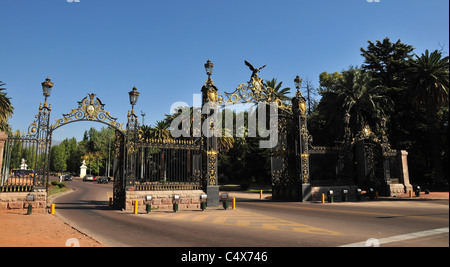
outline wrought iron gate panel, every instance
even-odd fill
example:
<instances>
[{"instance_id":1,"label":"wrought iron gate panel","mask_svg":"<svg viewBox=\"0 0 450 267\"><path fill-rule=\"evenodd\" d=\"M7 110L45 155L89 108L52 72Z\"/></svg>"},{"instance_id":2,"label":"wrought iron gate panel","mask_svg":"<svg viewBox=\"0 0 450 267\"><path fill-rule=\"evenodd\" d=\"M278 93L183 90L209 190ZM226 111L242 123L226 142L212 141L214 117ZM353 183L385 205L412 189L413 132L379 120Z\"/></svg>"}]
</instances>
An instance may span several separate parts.
<instances>
[{"instance_id":1,"label":"wrought iron gate panel","mask_svg":"<svg viewBox=\"0 0 450 267\"><path fill-rule=\"evenodd\" d=\"M136 190L144 191L151 190L193 190L202 189L201 171L202 165L200 139L192 140L161 140L151 139L153 140L140 141L134 145L134 151L128 151L128 161L131 167L126 168L129 170L127 185L132 187Z\"/></svg>"},{"instance_id":2,"label":"wrought iron gate panel","mask_svg":"<svg viewBox=\"0 0 450 267\"><path fill-rule=\"evenodd\" d=\"M36 136L22 134L18 135L14 135L10 134L7 139L4 151L3 162L1 168L1 174L0 192L29 192L35 190L44 190L46 187L48 179L49 158L50 150L50 139L36 139Z\"/></svg>"},{"instance_id":3,"label":"wrought iron gate panel","mask_svg":"<svg viewBox=\"0 0 450 267\"><path fill-rule=\"evenodd\" d=\"M368 141L369 140L364 140L364 158L365 178L366 186L370 187L381 188L386 185L383 170L384 170L383 163L384 159L383 157L382 148L380 144Z\"/></svg>"}]
</instances>

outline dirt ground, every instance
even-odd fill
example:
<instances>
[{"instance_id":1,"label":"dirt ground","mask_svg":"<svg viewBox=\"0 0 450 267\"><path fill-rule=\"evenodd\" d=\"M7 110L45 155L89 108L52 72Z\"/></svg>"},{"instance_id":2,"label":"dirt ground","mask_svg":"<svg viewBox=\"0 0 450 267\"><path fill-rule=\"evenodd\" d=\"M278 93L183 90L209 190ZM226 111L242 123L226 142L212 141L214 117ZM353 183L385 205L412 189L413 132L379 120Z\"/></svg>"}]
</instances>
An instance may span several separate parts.
<instances>
[{"instance_id":1,"label":"dirt ground","mask_svg":"<svg viewBox=\"0 0 450 267\"><path fill-rule=\"evenodd\" d=\"M85 247L104 247L104 245L78 231L65 223L55 215L34 213L30 215L26 215L26 211L10 210L8 211L0 210L0 247L70 247L74 246Z\"/></svg>"},{"instance_id":2,"label":"dirt ground","mask_svg":"<svg viewBox=\"0 0 450 267\"><path fill-rule=\"evenodd\" d=\"M88 247L105 247L105 245L82 233L73 228L54 215L34 213L30 215L26 215L26 211L10 210L8 211L0 210L0 247L69 247L73 246ZM420 199L449 199L449 193L437 193L421 194ZM230 192L230 195L245 198L259 198L259 194L246 194ZM397 196L397 198L409 198L408 194ZM418 199L414 195L413 199ZM264 198L268 197L265 193Z\"/></svg>"}]
</instances>

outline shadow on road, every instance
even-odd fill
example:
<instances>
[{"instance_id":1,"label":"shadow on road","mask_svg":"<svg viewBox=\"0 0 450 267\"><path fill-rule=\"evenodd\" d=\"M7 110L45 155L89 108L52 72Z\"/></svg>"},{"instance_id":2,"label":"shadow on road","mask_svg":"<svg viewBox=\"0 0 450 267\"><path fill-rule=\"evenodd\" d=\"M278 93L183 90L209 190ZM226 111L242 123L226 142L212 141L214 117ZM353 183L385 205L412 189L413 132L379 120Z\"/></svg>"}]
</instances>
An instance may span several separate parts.
<instances>
[{"instance_id":1,"label":"shadow on road","mask_svg":"<svg viewBox=\"0 0 450 267\"><path fill-rule=\"evenodd\" d=\"M113 209L109 206L109 201L98 201L90 200L84 201L86 200L80 200L79 202L69 203L55 203L55 208L58 209L62 210L66 209L66 210L70 209L75 210L92 209L101 210L109 210Z\"/></svg>"}]
</instances>

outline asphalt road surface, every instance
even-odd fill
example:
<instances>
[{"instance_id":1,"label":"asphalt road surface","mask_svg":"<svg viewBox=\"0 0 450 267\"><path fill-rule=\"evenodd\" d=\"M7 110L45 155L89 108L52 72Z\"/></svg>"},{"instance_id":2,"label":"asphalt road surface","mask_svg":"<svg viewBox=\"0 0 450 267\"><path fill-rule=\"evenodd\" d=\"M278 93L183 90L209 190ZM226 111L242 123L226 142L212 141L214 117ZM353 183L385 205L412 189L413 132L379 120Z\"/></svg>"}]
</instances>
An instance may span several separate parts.
<instances>
[{"instance_id":1,"label":"asphalt road surface","mask_svg":"<svg viewBox=\"0 0 450 267\"><path fill-rule=\"evenodd\" d=\"M237 199L237 209L209 208L205 211L154 212L135 215L130 212L113 210L108 207L108 200L112 195L112 184L104 185L75 179L67 185L75 190L52 201L56 204L56 214L69 224L108 246L143 247L319 247L362 246L421 247L435 246L449 247L449 200L404 200L349 202L341 203L295 203Z\"/></svg>"}]
</instances>

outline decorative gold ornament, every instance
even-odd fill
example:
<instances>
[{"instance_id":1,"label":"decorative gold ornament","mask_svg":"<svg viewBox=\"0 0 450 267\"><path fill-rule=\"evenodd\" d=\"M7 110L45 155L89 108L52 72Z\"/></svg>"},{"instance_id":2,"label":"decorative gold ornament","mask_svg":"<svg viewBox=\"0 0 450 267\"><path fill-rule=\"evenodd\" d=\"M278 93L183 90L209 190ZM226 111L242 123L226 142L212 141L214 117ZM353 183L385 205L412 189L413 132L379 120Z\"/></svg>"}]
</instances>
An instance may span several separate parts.
<instances>
[{"instance_id":1,"label":"decorative gold ornament","mask_svg":"<svg viewBox=\"0 0 450 267\"><path fill-rule=\"evenodd\" d=\"M217 94L216 90L213 89L209 89L207 93L207 101L210 102L217 102Z\"/></svg>"},{"instance_id":2,"label":"decorative gold ornament","mask_svg":"<svg viewBox=\"0 0 450 267\"><path fill-rule=\"evenodd\" d=\"M51 129L52 131L68 123L79 121L97 121L111 126L123 132L124 132L123 125L117 122L117 118L112 117L110 113L104 110L104 105L99 98L95 98L95 94L88 94L89 97L86 97L82 100L78 102L78 108L74 109L68 114L63 114L63 118L57 119L55 124L51 125Z\"/></svg>"}]
</instances>

